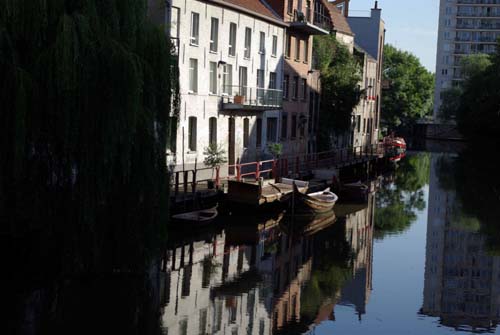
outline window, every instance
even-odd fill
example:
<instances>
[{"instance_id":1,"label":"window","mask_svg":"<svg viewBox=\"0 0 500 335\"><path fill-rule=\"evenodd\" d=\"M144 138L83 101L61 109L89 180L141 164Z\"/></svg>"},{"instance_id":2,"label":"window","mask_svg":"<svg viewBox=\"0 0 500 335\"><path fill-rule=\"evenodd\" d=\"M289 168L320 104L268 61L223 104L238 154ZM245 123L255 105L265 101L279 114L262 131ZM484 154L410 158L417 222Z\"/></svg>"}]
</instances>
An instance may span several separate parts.
<instances>
[{"instance_id":1,"label":"window","mask_svg":"<svg viewBox=\"0 0 500 335\"><path fill-rule=\"evenodd\" d=\"M270 72L269 75L269 89L270 89L267 95L268 97L268 104L277 105L279 105L279 100L278 102L279 96L279 92L275 91L277 87L277 74L274 72Z\"/></svg>"},{"instance_id":2,"label":"window","mask_svg":"<svg viewBox=\"0 0 500 335\"><path fill-rule=\"evenodd\" d=\"M230 23L229 40L229 55L231 56L235 56L236 52L236 35L237 27L235 23Z\"/></svg>"},{"instance_id":3,"label":"window","mask_svg":"<svg viewBox=\"0 0 500 335\"><path fill-rule=\"evenodd\" d=\"M292 14L293 12L293 0L288 0L287 7L287 13Z\"/></svg>"},{"instance_id":4,"label":"window","mask_svg":"<svg viewBox=\"0 0 500 335\"><path fill-rule=\"evenodd\" d=\"M310 40L306 39L304 41L304 50L303 59L305 63L309 62L309 53L308 55L309 49L309 41Z\"/></svg>"},{"instance_id":5,"label":"window","mask_svg":"<svg viewBox=\"0 0 500 335\"><path fill-rule=\"evenodd\" d=\"M339 10L342 15L344 15L345 11L345 5L346 4L342 3L337 5L337 9Z\"/></svg>"},{"instance_id":6,"label":"window","mask_svg":"<svg viewBox=\"0 0 500 335\"><path fill-rule=\"evenodd\" d=\"M199 43L199 14L195 12L192 12L191 15L191 29L190 44L194 45L198 45Z\"/></svg>"},{"instance_id":7,"label":"window","mask_svg":"<svg viewBox=\"0 0 500 335\"><path fill-rule=\"evenodd\" d=\"M273 117L269 117L268 119L267 117L267 141L273 143L277 142L276 136L277 130L277 118Z\"/></svg>"},{"instance_id":8,"label":"window","mask_svg":"<svg viewBox=\"0 0 500 335\"><path fill-rule=\"evenodd\" d=\"M294 76L293 81L293 85L292 90L293 88L292 94L292 98L294 99L298 99L299 85L299 78L298 76Z\"/></svg>"},{"instance_id":9,"label":"window","mask_svg":"<svg viewBox=\"0 0 500 335\"><path fill-rule=\"evenodd\" d=\"M215 62L210 62L209 65L210 74L209 83L209 93L212 94L217 94L217 63Z\"/></svg>"},{"instance_id":10,"label":"window","mask_svg":"<svg viewBox=\"0 0 500 335\"><path fill-rule=\"evenodd\" d=\"M276 72L270 72L269 83L269 89L275 89L277 88L276 81L277 76Z\"/></svg>"},{"instance_id":11,"label":"window","mask_svg":"<svg viewBox=\"0 0 500 335\"><path fill-rule=\"evenodd\" d=\"M285 55L286 57L290 58L291 50L291 36L287 34L286 37Z\"/></svg>"},{"instance_id":12,"label":"window","mask_svg":"<svg viewBox=\"0 0 500 335\"><path fill-rule=\"evenodd\" d=\"M260 69L258 69L257 72L257 80L256 84L257 90L257 94L258 102L261 103L263 102L265 92L264 85L264 70Z\"/></svg>"},{"instance_id":13,"label":"window","mask_svg":"<svg viewBox=\"0 0 500 335\"><path fill-rule=\"evenodd\" d=\"M223 88L223 93L226 94L231 95L233 94L232 89L232 65L228 64L225 64L223 70L223 84L222 82Z\"/></svg>"},{"instance_id":14,"label":"window","mask_svg":"<svg viewBox=\"0 0 500 335\"><path fill-rule=\"evenodd\" d=\"M283 97L284 99L288 99L289 95L289 75L284 75L283 84Z\"/></svg>"},{"instance_id":15,"label":"window","mask_svg":"<svg viewBox=\"0 0 500 335\"><path fill-rule=\"evenodd\" d=\"M294 139L296 138L297 122L297 117L296 115L292 115L291 132L291 138Z\"/></svg>"},{"instance_id":16,"label":"window","mask_svg":"<svg viewBox=\"0 0 500 335\"><path fill-rule=\"evenodd\" d=\"M357 128L357 132L360 133L361 131L361 116L359 115L358 114L356 124Z\"/></svg>"},{"instance_id":17,"label":"window","mask_svg":"<svg viewBox=\"0 0 500 335\"><path fill-rule=\"evenodd\" d=\"M198 60L196 59L191 58L190 60L189 75L189 91L196 93L198 90L198 81L197 83L198 75Z\"/></svg>"},{"instance_id":18,"label":"window","mask_svg":"<svg viewBox=\"0 0 500 335\"><path fill-rule=\"evenodd\" d=\"M210 43L210 51L213 52L217 52L218 48L218 32L219 22L217 18L213 18L212 16L211 20L211 24Z\"/></svg>"},{"instance_id":19,"label":"window","mask_svg":"<svg viewBox=\"0 0 500 335\"><path fill-rule=\"evenodd\" d=\"M259 52L261 53L265 53L265 34L264 32L260 32L259 47Z\"/></svg>"},{"instance_id":20,"label":"window","mask_svg":"<svg viewBox=\"0 0 500 335\"><path fill-rule=\"evenodd\" d=\"M251 28L247 27L245 29L245 41L244 48L245 46L244 53L244 57L246 58L250 58L251 50Z\"/></svg>"},{"instance_id":21,"label":"window","mask_svg":"<svg viewBox=\"0 0 500 335\"><path fill-rule=\"evenodd\" d=\"M244 118L243 123L243 144L244 148L248 148L249 146L249 120L248 118Z\"/></svg>"},{"instance_id":22,"label":"window","mask_svg":"<svg viewBox=\"0 0 500 335\"><path fill-rule=\"evenodd\" d=\"M195 117L189 117L188 122L188 147L190 151L196 151L197 145L197 118Z\"/></svg>"},{"instance_id":23,"label":"window","mask_svg":"<svg viewBox=\"0 0 500 335\"><path fill-rule=\"evenodd\" d=\"M239 69L239 85L240 90L239 94L245 96L246 96L247 90L247 68L242 66L240 66Z\"/></svg>"},{"instance_id":24,"label":"window","mask_svg":"<svg viewBox=\"0 0 500 335\"><path fill-rule=\"evenodd\" d=\"M363 133L366 133L366 118L363 118Z\"/></svg>"},{"instance_id":25,"label":"window","mask_svg":"<svg viewBox=\"0 0 500 335\"><path fill-rule=\"evenodd\" d=\"M301 43L299 38L295 38L295 59L296 61L300 61L300 45Z\"/></svg>"},{"instance_id":26,"label":"window","mask_svg":"<svg viewBox=\"0 0 500 335\"><path fill-rule=\"evenodd\" d=\"M215 117L210 117L209 120L209 144L212 145L217 145L217 118Z\"/></svg>"},{"instance_id":27,"label":"window","mask_svg":"<svg viewBox=\"0 0 500 335\"><path fill-rule=\"evenodd\" d=\"M281 138L283 139L287 139L287 135L288 121L288 115L285 113L283 113L282 116L281 133Z\"/></svg>"},{"instance_id":28,"label":"window","mask_svg":"<svg viewBox=\"0 0 500 335\"><path fill-rule=\"evenodd\" d=\"M304 78L300 81L302 81L302 98L303 100L307 100L307 79Z\"/></svg>"},{"instance_id":29,"label":"window","mask_svg":"<svg viewBox=\"0 0 500 335\"><path fill-rule=\"evenodd\" d=\"M278 38L276 35L273 35L272 40L272 56L277 56L277 52Z\"/></svg>"},{"instance_id":30,"label":"window","mask_svg":"<svg viewBox=\"0 0 500 335\"><path fill-rule=\"evenodd\" d=\"M259 117L256 121L256 147L259 148L262 146L262 119L260 118Z\"/></svg>"}]
</instances>

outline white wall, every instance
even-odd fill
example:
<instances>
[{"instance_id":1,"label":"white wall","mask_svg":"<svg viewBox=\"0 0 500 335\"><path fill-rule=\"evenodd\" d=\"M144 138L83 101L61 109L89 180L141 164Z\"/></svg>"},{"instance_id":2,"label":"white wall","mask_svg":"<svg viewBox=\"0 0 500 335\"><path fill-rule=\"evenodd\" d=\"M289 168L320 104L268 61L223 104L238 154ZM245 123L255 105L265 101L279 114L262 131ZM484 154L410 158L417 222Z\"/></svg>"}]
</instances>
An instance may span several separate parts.
<instances>
[{"instance_id":1,"label":"white wall","mask_svg":"<svg viewBox=\"0 0 500 335\"><path fill-rule=\"evenodd\" d=\"M179 46L180 91L181 97L179 121L177 137L176 164L182 168L183 161L186 169L191 168L195 161L201 166L204 158L203 149L209 145L209 117L217 117L217 142L228 152L228 113L222 113L218 106L221 100L222 66L218 67L218 80L219 90L216 95L209 94L209 62L217 62L222 61L232 65L232 85L238 85L238 70L240 66L248 67L248 86L255 87L256 83L257 69L265 69L265 89L269 84L269 72L277 72L277 89L281 89L283 66L282 62L283 48L283 28L232 10L203 2L195 1L173 0L173 17L175 21L175 8L179 8L178 32L180 41ZM269 111L265 112L253 112L235 117L236 157L240 157L247 149L243 148L243 117L249 117L251 138L249 147L255 148L255 123L257 117L263 117L262 148L266 148L266 117L277 117L279 122L279 111ZM197 152L189 152L188 147L188 119L191 115L197 117ZM198 58L198 92L194 94L189 92L189 58ZM190 43L191 15L193 11L200 14L199 43L196 47ZM210 43L211 17L219 18L218 53L209 52ZM237 23L237 34L236 53L235 57L229 56L229 27L231 22ZM244 59L244 47L245 27L252 28L251 58ZM265 44L266 54L259 54L259 35L261 31L265 32ZM276 57L271 57L272 43L272 35L276 35L278 39L278 48Z\"/></svg>"}]
</instances>

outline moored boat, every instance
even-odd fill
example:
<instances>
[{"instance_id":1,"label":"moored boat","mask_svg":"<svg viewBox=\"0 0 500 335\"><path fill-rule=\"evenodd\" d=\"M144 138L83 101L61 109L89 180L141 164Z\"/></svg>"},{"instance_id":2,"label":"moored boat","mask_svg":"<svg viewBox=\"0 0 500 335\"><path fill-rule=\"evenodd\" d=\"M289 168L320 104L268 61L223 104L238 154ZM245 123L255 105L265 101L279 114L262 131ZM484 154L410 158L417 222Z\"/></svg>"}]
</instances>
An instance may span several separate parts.
<instances>
[{"instance_id":1,"label":"moored boat","mask_svg":"<svg viewBox=\"0 0 500 335\"><path fill-rule=\"evenodd\" d=\"M218 213L217 209L217 205L212 208L194 211L178 214L172 216L173 221L184 224L187 224L195 226L203 226L208 224L214 220L217 217Z\"/></svg>"},{"instance_id":2,"label":"moored boat","mask_svg":"<svg viewBox=\"0 0 500 335\"><path fill-rule=\"evenodd\" d=\"M309 209L315 213L322 213L330 211L338 200L338 196L334 193L330 191L330 187L322 191L308 194L304 194L300 192L294 183L294 196L296 204L300 204Z\"/></svg>"},{"instance_id":3,"label":"moored boat","mask_svg":"<svg viewBox=\"0 0 500 335\"><path fill-rule=\"evenodd\" d=\"M360 181L356 182L342 184L340 194L343 200L349 201L362 202L367 201L368 197L369 190L368 186L364 184Z\"/></svg>"}]
</instances>

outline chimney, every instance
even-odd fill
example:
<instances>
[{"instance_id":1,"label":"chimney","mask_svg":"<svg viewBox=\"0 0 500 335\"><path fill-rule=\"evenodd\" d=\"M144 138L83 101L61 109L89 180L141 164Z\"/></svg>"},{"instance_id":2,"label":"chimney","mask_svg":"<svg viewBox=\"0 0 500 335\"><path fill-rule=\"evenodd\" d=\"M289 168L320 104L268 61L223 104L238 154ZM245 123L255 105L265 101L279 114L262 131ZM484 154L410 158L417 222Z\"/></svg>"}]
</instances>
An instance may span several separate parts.
<instances>
[{"instance_id":1,"label":"chimney","mask_svg":"<svg viewBox=\"0 0 500 335\"><path fill-rule=\"evenodd\" d=\"M378 9L378 1L375 1L375 4L374 9Z\"/></svg>"}]
</instances>

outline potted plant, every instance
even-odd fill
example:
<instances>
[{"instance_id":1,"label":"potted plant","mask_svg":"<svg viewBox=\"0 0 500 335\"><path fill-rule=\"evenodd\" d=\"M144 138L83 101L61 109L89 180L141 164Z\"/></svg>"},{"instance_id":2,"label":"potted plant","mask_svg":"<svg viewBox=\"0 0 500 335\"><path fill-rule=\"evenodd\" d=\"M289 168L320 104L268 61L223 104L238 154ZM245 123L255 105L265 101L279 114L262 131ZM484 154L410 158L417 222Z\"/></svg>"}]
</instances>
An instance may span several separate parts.
<instances>
[{"instance_id":1,"label":"potted plant","mask_svg":"<svg viewBox=\"0 0 500 335\"><path fill-rule=\"evenodd\" d=\"M283 147L281 143L269 143L268 146L268 151L272 154L274 159L275 159L279 158L282 153Z\"/></svg>"},{"instance_id":2,"label":"potted plant","mask_svg":"<svg viewBox=\"0 0 500 335\"><path fill-rule=\"evenodd\" d=\"M242 95L238 93L234 96L234 103L237 104L244 104L245 100L245 96Z\"/></svg>"},{"instance_id":3,"label":"potted plant","mask_svg":"<svg viewBox=\"0 0 500 335\"><path fill-rule=\"evenodd\" d=\"M204 150L203 154L205 155L204 164L212 168L212 179L213 177L213 169L214 169L227 162L225 155L226 153L222 146L218 146L218 145L214 143L207 146ZM214 180L210 180L208 183L208 188L214 188Z\"/></svg>"}]
</instances>

